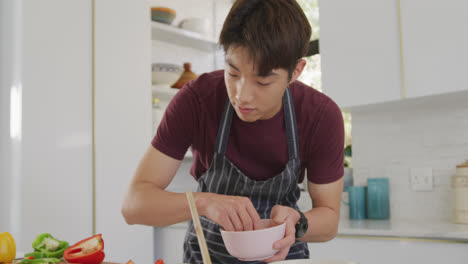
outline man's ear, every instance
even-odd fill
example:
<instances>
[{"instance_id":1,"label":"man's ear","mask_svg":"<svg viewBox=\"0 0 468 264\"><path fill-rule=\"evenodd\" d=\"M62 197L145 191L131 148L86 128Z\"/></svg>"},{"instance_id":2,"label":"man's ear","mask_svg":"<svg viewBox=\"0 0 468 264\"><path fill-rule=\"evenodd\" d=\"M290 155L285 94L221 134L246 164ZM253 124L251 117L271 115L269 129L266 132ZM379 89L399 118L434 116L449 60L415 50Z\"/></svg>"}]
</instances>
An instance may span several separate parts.
<instances>
[{"instance_id":1,"label":"man's ear","mask_svg":"<svg viewBox=\"0 0 468 264\"><path fill-rule=\"evenodd\" d=\"M293 72L292 71L291 80L289 81L289 85L290 84L296 80L300 75L305 67L306 63L306 61L304 59L300 59L296 65L296 66Z\"/></svg>"}]
</instances>

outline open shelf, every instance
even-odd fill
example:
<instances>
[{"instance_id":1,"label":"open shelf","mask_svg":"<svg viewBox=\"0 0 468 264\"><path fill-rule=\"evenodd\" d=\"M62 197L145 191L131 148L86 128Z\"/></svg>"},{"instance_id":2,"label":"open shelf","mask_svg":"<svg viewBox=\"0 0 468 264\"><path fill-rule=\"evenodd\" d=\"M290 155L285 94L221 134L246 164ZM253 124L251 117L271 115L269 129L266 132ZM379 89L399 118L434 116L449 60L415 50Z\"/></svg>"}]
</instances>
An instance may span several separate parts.
<instances>
[{"instance_id":1,"label":"open shelf","mask_svg":"<svg viewBox=\"0 0 468 264\"><path fill-rule=\"evenodd\" d=\"M202 50L211 52L216 51L217 47L217 42L212 39L195 32L190 31L178 28L174 26L168 25L161 23L152 21L152 30L151 34L153 40L158 40L168 42L174 44L191 47Z\"/></svg>"},{"instance_id":2,"label":"open shelf","mask_svg":"<svg viewBox=\"0 0 468 264\"><path fill-rule=\"evenodd\" d=\"M172 88L170 86L166 85L152 85L152 91L153 93L163 97L169 97L171 98L177 94L180 89Z\"/></svg>"}]
</instances>

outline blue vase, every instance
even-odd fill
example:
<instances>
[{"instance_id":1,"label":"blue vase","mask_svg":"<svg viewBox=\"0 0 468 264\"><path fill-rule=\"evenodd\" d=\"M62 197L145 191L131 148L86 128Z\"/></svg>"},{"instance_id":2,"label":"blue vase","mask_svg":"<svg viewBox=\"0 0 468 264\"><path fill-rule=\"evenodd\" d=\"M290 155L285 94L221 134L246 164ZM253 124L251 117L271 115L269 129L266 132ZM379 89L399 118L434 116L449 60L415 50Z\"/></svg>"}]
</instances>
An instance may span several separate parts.
<instances>
[{"instance_id":1,"label":"blue vase","mask_svg":"<svg viewBox=\"0 0 468 264\"><path fill-rule=\"evenodd\" d=\"M389 189L389 182L388 178L369 178L367 184L367 213L369 219L390 219Z\"/></svg>"},{"instance_id":2,"label":"blue vase","mask_svg":"<svg viewBox=\"0 0 468 264\"><path fill-rule=\"evenodd\" d=\"M349 202L344 202L343 200L343 203L349 206L349 218L352 219L365 219L366 217L366 191L367 187L363 186L351 186L347 188L347 192L349 193Z\"/></svg>"}]
</instances>

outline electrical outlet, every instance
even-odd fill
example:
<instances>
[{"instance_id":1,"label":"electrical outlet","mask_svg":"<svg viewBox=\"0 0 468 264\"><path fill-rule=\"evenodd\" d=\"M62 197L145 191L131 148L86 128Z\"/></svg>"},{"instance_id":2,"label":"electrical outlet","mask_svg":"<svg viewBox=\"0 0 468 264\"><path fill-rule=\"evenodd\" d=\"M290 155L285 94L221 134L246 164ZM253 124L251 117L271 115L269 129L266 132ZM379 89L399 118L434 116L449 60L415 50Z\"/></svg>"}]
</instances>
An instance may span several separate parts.
<instances>
[{"instance_id":1,"label":"electrical outlet","mask_svg":"<svg viewBox=\"0 0 468 264\"><path fill-rule=\"evenodd\" d=\"M433 181L432 168L411 168L410 175L410 181L411 189L414 191L432 191L433 189Z\"/></svg>"}]
</instances>

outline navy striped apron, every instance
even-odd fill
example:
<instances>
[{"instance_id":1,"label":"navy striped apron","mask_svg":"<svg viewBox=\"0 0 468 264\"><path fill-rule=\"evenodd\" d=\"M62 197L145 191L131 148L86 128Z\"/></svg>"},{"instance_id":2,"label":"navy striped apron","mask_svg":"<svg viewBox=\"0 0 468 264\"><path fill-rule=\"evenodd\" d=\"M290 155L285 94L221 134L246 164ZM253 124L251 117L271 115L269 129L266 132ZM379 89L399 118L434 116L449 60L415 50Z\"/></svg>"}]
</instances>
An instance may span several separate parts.
<instances>
[{"instance_id":1,"label":"navy striped apron","mask_svg":"<svg viewBox=\"0 0 468 264\"><path fill-rule=\"evenodd\" d=\"M274 205L283 205L298 209L296 202L300 196L300 190L297 183L300 172L300 162L298 138L294 108L289 88L287 88L283 97L283 105L288 144L289 160L283 172L265 181L254 181L242 173L225 155L232 118L234 110L231 103L227 100L218 131L213 160L208 171L203 174L198 180L199 184L198 191L228 195L249 197L261 218L270 218L271 211ZM200 218L212 263L264 263L260 261L250 262L241 261L229 254L225 247L219 230L221 226L205 217ZM193 222L190 220L184 243L184 263L203 263ZM287 259L300 259L309 258L309 251L306 243L297 241L291 247Z\"/></svg>"}]
</instances>

